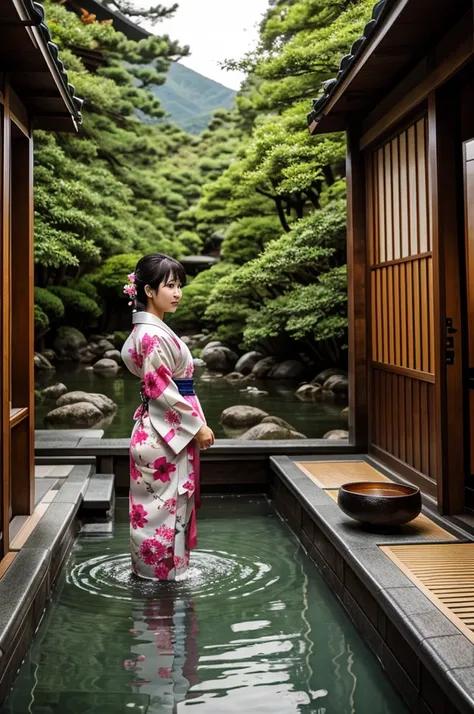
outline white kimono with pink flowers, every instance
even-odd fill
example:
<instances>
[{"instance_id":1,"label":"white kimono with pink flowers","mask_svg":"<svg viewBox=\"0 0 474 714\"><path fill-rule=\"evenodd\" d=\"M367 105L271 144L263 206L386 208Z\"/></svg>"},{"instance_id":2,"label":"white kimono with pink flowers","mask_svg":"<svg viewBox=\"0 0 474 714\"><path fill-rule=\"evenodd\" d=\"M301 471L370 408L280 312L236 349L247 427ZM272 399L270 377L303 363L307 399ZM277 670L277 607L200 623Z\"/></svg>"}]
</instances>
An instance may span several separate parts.
<instances>
[{"instance_id":1,"label":"white kimono with pink flowers","mask_svg":"<svg viewBox=\"0 0 474 714\"><path fill-rule=\"evenodd\" d=\"M188 348L163 321L150 313L142 311L133 315L134 328L122 349L122 357L129 370L141 380L142 404L135 413L136 422L132 432L130 451L130 507L132 568L137 575L144 578L172 580L186 571L189 563L189 551L196 543L195 507L199 498L199 451L194 436L205 422L197 396L182 396L172 379L192 378L194 367L192 357Z\"/></svg>"}]
</instances>

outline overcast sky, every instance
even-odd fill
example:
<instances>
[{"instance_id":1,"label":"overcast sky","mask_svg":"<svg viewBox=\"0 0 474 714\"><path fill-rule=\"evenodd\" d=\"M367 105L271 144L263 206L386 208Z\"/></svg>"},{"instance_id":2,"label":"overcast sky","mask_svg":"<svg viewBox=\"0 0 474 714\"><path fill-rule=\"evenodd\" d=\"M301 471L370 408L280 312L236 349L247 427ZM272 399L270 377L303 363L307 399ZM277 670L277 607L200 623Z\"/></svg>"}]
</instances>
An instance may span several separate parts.
<instances>
[{"instance_id":1,"label":"overcast sky","mask_svg":"<svg viewBox=\"0 0 474 714\"><path fill-rule=\"evenodd\" d=\"M240 59L250 49L255 47L258 35L257 25L268 5L268 0L177 0L179 7L173 19L167 20L147 29L157 34L166 34L191 48L191 56L183 60L188 67L227 86L238 89L243 76L236 72L227 72L219 67L219 63L229 58ZM135 4L144 6L152 4L137 0ZM168 6L172 4L171 0L162 0L163 5Z\"/></svg>"}]
</instances>

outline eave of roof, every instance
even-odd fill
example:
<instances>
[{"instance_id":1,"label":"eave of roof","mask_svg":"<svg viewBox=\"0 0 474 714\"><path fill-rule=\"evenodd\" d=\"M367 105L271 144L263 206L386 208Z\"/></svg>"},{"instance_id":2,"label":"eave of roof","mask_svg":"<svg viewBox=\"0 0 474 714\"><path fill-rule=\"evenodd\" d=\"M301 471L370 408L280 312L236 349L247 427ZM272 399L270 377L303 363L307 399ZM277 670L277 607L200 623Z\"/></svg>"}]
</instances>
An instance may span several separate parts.
<instances>
[{"instance_id":1,"label":"eave of roof","mask_svg":"<svg viewBox=\"0 0 474 714\"><path fill-rule=\"evenodd\" d=\"M112 10L106 5L96 0L65 0L65 5L77 14L81 15L83 9L96 16L99 21L110 20L112 21L114 29L123 33L129 40L138 41L149 38L152 33L134 23L125 15L117 10Z\"/></svg>"},{"instance_id":2,"label":"eave of roof","mask_svg":"<svg viewBox=\"0 0 474 714\"><path fill-rule=\"evenodd\" d=\"M59 48L52 40L51 34L45 20L45 11L42 5L34 0L23 0L23 3L31 19L36 21L36 26L41 36L45 48L49 56L52 60L62 86L66 92L69 103L72 116L79 126L82 122L82 112L83 100L75 95L75 88L68 80L68 76L65 70L64 65L59 56Z\"/></svg>"},{"instance_id":3,"label":"eave of roof","mask_svg":"<svg viewBox=\"0 0 474 714\"><path fill-rule=\"evenodd\" d=\"M69 79L59 55L59 48L52 40L50 32L45 21L45 11L42 5L34 0L1 0L0 21L0 72L8 74L10 86L26 108L33 128L62 131L76 131L82 120L81 112L83 100L76 96L75 89Z\"/></svg>"},{"instance_id":4,"label":"eave of roof","mask_svg":"<svg viewBox=\"0 0 474 714\"><path fill-rule=\"evenodd\" d=\"M355 115L365 116L380 102L390 88L407 74L454 22L459 21L471 6L471 0L380 0L374 7L372 17L364 29L363 35L353 44L350 53L341 60L339 73L335 78L323 83L324 93L314 101L312 110L307 117L311 134L344 130Z\"/></svg>"}]
</instances>

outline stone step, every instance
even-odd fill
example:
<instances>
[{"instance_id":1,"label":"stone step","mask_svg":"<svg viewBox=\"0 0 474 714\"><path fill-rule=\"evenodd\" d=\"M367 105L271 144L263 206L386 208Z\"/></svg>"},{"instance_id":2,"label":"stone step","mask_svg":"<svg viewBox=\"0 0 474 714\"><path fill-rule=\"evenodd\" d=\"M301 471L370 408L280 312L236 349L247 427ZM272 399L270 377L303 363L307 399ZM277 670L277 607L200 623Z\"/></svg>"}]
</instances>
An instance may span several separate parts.
<instances>
[{"instance_id":1,"label":"stone step","mask_svg":"<svg viewBox=\"0 0 474 714\"><path fill-rule=\"evenodd\" d=\"M82 510L108 510L113 506L115 476L112 474L105 474L95 473L90 479L81 506Z\"/></svg>"}]
</instances>

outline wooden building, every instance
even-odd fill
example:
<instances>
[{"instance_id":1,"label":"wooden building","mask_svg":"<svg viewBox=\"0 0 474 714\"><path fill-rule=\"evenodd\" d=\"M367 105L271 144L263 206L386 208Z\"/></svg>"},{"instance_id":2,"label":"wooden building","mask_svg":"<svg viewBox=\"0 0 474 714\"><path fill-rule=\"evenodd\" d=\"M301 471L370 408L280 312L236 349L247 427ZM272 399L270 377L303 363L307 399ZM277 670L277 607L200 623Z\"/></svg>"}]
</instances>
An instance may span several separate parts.
<instances>
[{"instance_id":1,"label":"wooden building","mask_svg":"<svg viewBox=\"0 0 474 714\"><path fill-rule=\"evenodd\" d=\"M33 336L34 318L33 285L33 156L32 133L35 128L59 131L76 131L81 119L81 100L76 97L58 54L58 47L52 42L41 5L33 0L3 0L0 4L0 152L1 162L0 185L1 198L0 245L0 387L1 399L0 422L0 561L9 551L9 524L14 516L32 514L34 502L34 395Z\"/></svg>"},{"instance_id":2,"label":"wooden building","mask_svg":"<svg viewBox=\"0 0 474 714\"><path fill-rule=\"evenodd\" d=\"M406 480L421 487L444 514L474 513L474 37L472 0L382 0L374 6L373 15L348 55L342 59L337 77L325 83L323 95L315 100L308 118L311 134L347 131L348 242L348 288L349 292L351 441Z\"/></svg>"}]
</instances>

